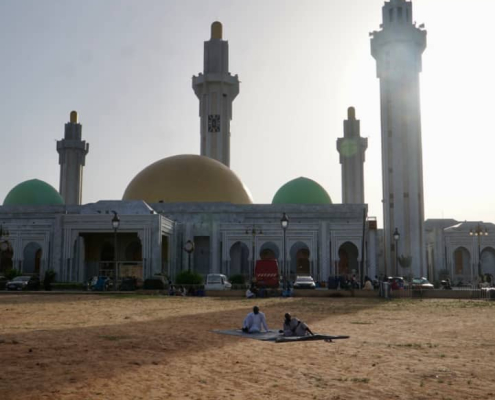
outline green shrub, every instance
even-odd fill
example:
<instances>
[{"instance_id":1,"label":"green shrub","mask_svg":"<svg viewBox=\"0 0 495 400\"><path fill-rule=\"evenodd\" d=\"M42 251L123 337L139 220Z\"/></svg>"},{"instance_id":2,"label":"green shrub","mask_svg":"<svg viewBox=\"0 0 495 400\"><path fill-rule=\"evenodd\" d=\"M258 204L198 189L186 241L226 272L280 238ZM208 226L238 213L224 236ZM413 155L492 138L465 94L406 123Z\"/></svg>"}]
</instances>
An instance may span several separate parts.
<instances>
[{"instance_id":1,"label":"green shrub","mask_svg":"<svg viewBox=\"0 0 495 400\"><path fill-rule=\"evenodd\" d=\"M54 270L50 269L48 269L45 273L44 279L43 281L44 289L47 291L51 291L52 289L52 284L55 280L56 273Z\"/></svg>"},{"instance_id":2,"label":"green shrub","mask_svg":"<svg viewBox=\"0 0 495 400\"><path fill-rule=\"evenodd\" d=\"M181 285L198 285L202 284L203 280L203 279L202 275L194 271L183 271L176 275L175 283Z\"/></svg>"},{"instance_id":3,"label":"green shrub","mask_svg":"<svg viewBox=\"0 0 495 400\"><path fill-rule=\"evenodd\" d=\"M244 276L240 274L235 274L237 275L232 275L229 279L232 284L235 285L244 285L245 283L245 278Z\"/></svg>"},{"instance_id":4,"label":"green shrub","mask_svg":"<svg viewBox=\"0 0 495 400\"><path fill-rule=\"evenodd\" d=\"M9 280L11 280L18 276L22 275L21 271L14 268L12 268L7 270L6 269L4 276Z\"/></svg>"},{"instance_id":5,"label":"green shrub","mask_svg":"<svg viewBox=\"0 0 495 400\"><path fill-rule=\"evenodd\" d=\"M45 272L44 281L53 282L55 281L56 273L53 269L49 269Z\"/></svg>"}]
</instances>

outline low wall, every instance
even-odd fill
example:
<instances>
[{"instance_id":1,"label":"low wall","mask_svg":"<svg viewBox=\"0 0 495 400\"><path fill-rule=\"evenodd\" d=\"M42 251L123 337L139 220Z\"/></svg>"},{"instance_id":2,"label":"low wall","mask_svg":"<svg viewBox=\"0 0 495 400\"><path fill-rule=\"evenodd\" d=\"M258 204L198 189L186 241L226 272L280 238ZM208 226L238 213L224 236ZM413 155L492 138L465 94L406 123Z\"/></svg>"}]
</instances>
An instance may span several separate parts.
<instances>
[{"instance_id":1,"label":"low wall","mask_svg":"<svg viewBox=\"0 0 495 400\"><path fill-rule=\"evenodd\" d=\"M413 291L404 290L392 292L391 297L393 299L407 298L408 299L454 299L495 300L495 289L492 293L484 291L479 290L435 290ZM29 295L35 294L52 295L82 294L91 295L106 295L110 296L115 294L124 295L140 294L145 295L168 295L168 291L164 290L143 290L118 292L108 291L79 291L73 290L61 291L6 291L0 290L0 295L22 294ZM297 289L293 291L293 297L331 298L344 297L367 298L378 298L379 294L377 290L372 291L360 290L348 291L350 290L305 290ZM245 298L245 290L225 290L223 291L207 291L205 295L211 297L238 298ZM281 297L281 291L277 290L270 293L268 297Z\"/></svg>"},{"instance_id":2,"label":"low wall","mask_svg":"<svg viewBox=\"0 0 495 400\"><path fill-rule=\"evenodd\" d=\"M302 289L295 289L293 292L293 297L348 297L371 298L378 297L378 291L373 291L357 290L353 291L343 290L330 290L324 289L320 290ZM245 290L220 290L216 291L208 290L206 292L206 296L215 297L245 297ZM274 290L269 292L267 297L281 297L281 290Z\"/></svg>"}]
</instances>

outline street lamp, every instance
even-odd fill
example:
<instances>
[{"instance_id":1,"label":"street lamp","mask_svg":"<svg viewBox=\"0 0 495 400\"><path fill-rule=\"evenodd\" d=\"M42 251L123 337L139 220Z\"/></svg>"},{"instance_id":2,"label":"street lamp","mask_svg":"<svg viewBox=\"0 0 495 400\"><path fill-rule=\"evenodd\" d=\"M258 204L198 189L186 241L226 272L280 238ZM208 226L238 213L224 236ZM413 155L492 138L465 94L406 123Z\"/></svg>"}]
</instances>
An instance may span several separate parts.
<instances>
[{"instance_id":1,"label":"street lamp","mask_svg":"<svg viewBox=\"0 0 495 400\"><path fill-rule=\"evenodd\" d=\"M476 229L470 229L470 233L469 231L470 236L475 236L477 237L478 245L478 275L481 279L482 274L481 267L481 237L484 236L488 236L488 231L485 226L484 228L478 222Z\"/></svg>"},{"instance_id":2,"label":"street lamp","mask_svg":"<svg viewBox=\"0 0 495 400\"><path fill-rule=\"evenodd\" d=\"M117 251L117 231L120 225L120 219L116 211L111 211L114 215L111 222L114 230L114 291L118 290L118 282Z\"/></svg>"},{"instance_id":3,"label":"street lamp","mask_svg":"<svg viewBox=\"0 0 495 400\"><path fill-rule=\"evenodd\" d=\"M255 252L255 246L256 236L264 233L262 231L260 228L258 231L253 223L252 229L246 229L246 234L251 234L252 236L252 268L250 272L250 280L251 280L254 274L255 262L255 257L256 259Z\"/></svg>"},{"instance_id":4,"label":"street lamp","mask_svg":"<svg viewBox=\"0 0 495 400\"><path fill-rule=\"evenodd\" d=\"M398 229L396 226L394 233L393 231L393 236L395 243L395 273L397 277L398 275L398 242L400 238L400 232L399 234Z\"/></svg>"},{"instance_id":5,"label":"street lamp","mask_svg":"<svg viewBox=\"0 0 495 400\"><path fill-rule=\"evenodd\" d=\"M282 229L283 229L283 271L282 271L284 278L285 283L287 283L287 275L286 254L286 231L288 227L289 223L289 219L286 214L285 211L280 221Z\"/></svg>"},{"instance_id":6,"label":"street lamp","mask_svg":"<svg viewBox=\"0 0 495 400\"><path fill-rule=\"evenodd\" d=\"M195 246L194 247L194 242L190 240L189 240L185 243L184 248L184 249L188 254L188 271L191 271L191 254L194 250Z\"/></svg>"}]
</instances>

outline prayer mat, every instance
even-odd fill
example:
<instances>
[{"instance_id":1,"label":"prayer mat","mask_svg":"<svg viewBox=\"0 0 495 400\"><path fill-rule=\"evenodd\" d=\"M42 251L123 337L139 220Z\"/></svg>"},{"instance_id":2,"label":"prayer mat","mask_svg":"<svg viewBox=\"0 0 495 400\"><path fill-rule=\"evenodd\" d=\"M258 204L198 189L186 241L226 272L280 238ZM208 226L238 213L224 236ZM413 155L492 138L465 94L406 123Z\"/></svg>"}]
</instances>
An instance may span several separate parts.
<instances>
[{"instance_id":1,"label":"prayer mat","mask_svg":"<svg viewBox=\"0 0 495 400\"><path fill-rule=\"evenodd\" d=\"M252 333L246 333L239 329L234 329L232 330L213 330L214 333L224 334L227 335L236 336L253 339L264 341L271 341L275 342L277 338L280 338L280 333L276 330L269 330L268 332Z\"/></svg>"},{"instance_id":2,"label":"prayer mat","mask_svg":"<svg viewBox=\"0 0 495 400\"><path fill-rule=\"evenodd\" d=\"M322 340L327 342L331 342L338 339L347 339L350 337L341 335L337 336L316 334L311 336L293 336L287 337L278 331L274 330L271 330L267 332L253 333L246 333L239 329L235 329L233 330L213 330L214 333L222 334L241 337L259 340L264 341L269 341L279 343L286 343L306 341L313 341Z\"/></svg>"}]
</instances>

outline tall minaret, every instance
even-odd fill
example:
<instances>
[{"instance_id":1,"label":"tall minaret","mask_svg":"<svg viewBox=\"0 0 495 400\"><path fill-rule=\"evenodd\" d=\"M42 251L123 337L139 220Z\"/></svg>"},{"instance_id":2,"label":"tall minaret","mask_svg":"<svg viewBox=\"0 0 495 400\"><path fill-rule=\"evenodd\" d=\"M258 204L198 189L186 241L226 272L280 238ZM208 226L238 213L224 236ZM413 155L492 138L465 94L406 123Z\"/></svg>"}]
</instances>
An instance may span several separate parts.
<instances>
[{"instance_id":1,"label":"tall minaret","mask_svg":"<svg viewBox=\"0 0 495 400\"><path fill-rule=\"evenodd\" d=\"M426 260L425 251L423 179L420 99L419 74L422 68L422 54L426 47L426 32L423 24L418 27L412 21L412 2L403 0L390 0L382 7L383 23L380 31L371 33L371 53L377 63L377 76L380 80L381 114L383 199L384 215L384 237L386 272L418 276L423 276L426 272L425 266ZM403 255L405 260L409 260L411 268L402 268L397 259ZM396 241L393 236L396 228L400 236Z\"/></svg>"},{"instance_id":2,"label":"tall minaret","mask_svg":"<svg viewBox=\"0 0 495 400\"><path fill-rule=\"evenodd\" d=\"M89 144L81 140L82 126L78 121L78 115L76 111L70 112L70 122L65 124L65 130L64 139L57 141L57 150L59 154L60 174L60 187L59 191L64 200L66 205L80 205L82 201L83 168L85 164L85 158L89 149Z\"/></svg>"},{"instance_id":3,"label":"tall minaret","mask_svg":"<svg viewBox=\"0 0 495 400\"><path fill-rule=\"evenodd\" d=\"M355 119L355 111L354 107L348 107L348 119L344 121L344 138L337 138L337 149L340 155L340 162L342 165L342 203L347 204L364 204L364 170L365 152L368 146L368 139L360 137L360 121Z\"/></svg>"},{"instance_id":4,"label":"tall minaret","mask_svg":"<svg viewBox=\"0 0 495 400\"><path fill-rule=\"evenodd\" d=\"M218 160L230 168L230 121L232 117L232 103L239 92L239 81L237 75L233 76L229 73L228 60L228 42L222 39L222 23L214 22L211 27L211 40L204 42L204 72L193 77L192 85L196 95L200 101L200 133L201 137L200 154Z\"/></svg>"}]
</instances>

